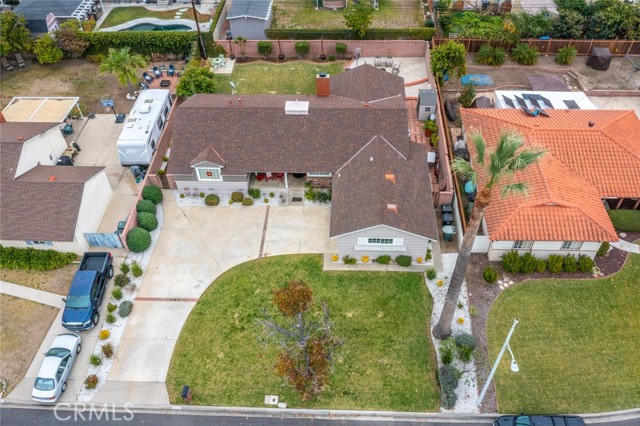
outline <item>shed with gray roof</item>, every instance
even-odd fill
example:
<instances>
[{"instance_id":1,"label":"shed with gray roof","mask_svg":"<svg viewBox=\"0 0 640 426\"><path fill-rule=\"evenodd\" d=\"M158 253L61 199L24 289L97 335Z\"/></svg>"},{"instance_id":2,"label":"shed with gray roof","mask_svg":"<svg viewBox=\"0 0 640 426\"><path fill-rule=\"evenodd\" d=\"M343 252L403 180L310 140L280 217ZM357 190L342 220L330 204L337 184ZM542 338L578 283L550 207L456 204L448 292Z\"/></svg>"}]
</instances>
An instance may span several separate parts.
<instances>
[{"instance_id":1,"label":"shed with gray roof","mask_svg":"<svg viewBox=\"0 0 640 426\"><path fill-rule=\"evenodd\" d=\"M272 8L273 0L234 0L231 5L228 11L227 16L230 26L231 35L233 38L242 37L246 39L259 40L268 39L264 31L271 26L272 16Z\"/></svg>"}]
</instances>

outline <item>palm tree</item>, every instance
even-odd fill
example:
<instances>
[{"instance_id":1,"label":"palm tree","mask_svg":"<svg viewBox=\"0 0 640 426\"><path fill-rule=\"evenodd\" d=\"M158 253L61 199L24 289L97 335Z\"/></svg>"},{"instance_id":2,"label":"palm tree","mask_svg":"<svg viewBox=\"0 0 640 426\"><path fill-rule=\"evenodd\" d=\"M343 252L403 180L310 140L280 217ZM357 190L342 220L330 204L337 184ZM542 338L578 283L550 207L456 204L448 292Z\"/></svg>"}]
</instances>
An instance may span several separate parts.
<instances>
[{"instance_id":1,"label":"palm tree","mask_svg":"<svg viewBox=\"0 0 640 426\"><path fill-rule=\"evenodd\" d=\"M451 326L474 241L486 207L490 204L492 196L492 189L501 183L506 178L512 178L514 173L525 169L532 164L536 163L546 152L540 149L530 148L520 150L524 142L522 136L514 132L502 132L496 148L485 156L485 141L479 132L475 132L470 136L476 151L474 162L483 169L487 181L478 193L457 259L446 296L445 303L438 322L433 331L433 335L440 340L451 336ZM473 169L470 163L458 156L453 162L452 167L453 171L460 174L465 180L470 180L476 183L477 177L477 171ZM506 196L512 193L526 194L526 183L519 182L502 185L501 196ZM485 157L489 160L485 163Z\"/></svg>"},{"instance_id":2,"label":"palm tree","mask_svg":"<svg viewBox=\"0 0 640 426\"><path fill-rule=\"evenodd\" d=\"M99 71L103 73L110 73L115 75L121 85L131 87L132 83L138 80L136 73L137 69L142 67L146 67L147 62L141 54L131 54L129 46L125 48L119 49L110 48L108 56L100 63Z\"/></svg>"}]
</instances>

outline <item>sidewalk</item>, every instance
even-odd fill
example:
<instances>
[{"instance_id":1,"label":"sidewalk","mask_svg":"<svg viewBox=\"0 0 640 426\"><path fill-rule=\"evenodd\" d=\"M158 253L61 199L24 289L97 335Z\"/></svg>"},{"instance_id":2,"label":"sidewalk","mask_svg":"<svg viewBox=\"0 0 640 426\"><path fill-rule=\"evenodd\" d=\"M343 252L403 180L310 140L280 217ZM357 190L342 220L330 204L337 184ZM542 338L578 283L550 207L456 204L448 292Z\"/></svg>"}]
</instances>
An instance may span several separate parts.
<instances>
[{"instance_id":1,"label":"sidewalk","mask_svg":"<svg viewBox=\"0 0 640 426\"><path fill-rule=\"evenodd\" d=\"M612 242L609 244L613 247L623 251L631 253L640 254L640 245L629 242L622 239L621 239L617 242Z\"/></svg>"},{"instance_id":2,"label":"sidewalk","mask_svg":"<svg viewBox=\"0 0 640 426\"><path fill-rule=\"evenodd\" d=\"M58 308L62 308L64 304L60 295L11 283L0 280L0 293L28 300Z\"/></svg>"}]
</instances>

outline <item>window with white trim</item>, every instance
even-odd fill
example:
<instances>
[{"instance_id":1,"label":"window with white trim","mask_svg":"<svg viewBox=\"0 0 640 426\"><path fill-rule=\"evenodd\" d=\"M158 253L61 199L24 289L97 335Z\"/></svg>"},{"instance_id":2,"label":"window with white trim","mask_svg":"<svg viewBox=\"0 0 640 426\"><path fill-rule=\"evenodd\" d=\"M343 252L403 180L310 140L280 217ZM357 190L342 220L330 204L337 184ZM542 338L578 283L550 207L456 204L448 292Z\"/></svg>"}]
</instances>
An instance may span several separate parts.
<instances>
[{"instance_id":1,"label":"window with white trim","mask_svg":"<svg viewBox=\"0 0 640 426\"><path fill-rule=\"evenodd\" d=\"M31 246L33 245L38 246L51 246L53 245L51 241L33 240L27 240L26 243Z\"/></svg>"},{"instance_id":2,"label":"window with white trim","mask_svg":"<svg viewBox=\"0 0 640 426\"><path fill-rule=\"evenodd\" d=\"M563 241L561 246L561 250L578 250L581 248L582 242L568 241Z\"/></svg>"},{"instance_id":3,"label":"window with white trim","mask_svg":"<svg viewBox=\"0 0 640 426\"><path fill-rule=\"evenodd\" d=\"M309 172L308 174L307 172L307 177L331 177L332 175L332 173L328 172Z\"/></svg>"},{"instance_id":4,"label":"window with white trim","mask_svg":"<svg viewBox=\"0 0 640 426\"><path fill-rule=\"evenodd\" d=\"M196 173L199 181L222 181L221 173L220 172L220 168L208 168L204 167L202 168L196 168Z\"/></svg>"},{"instance_id":5,"label":"window with white trim","mask_svg":"<svg viewBox=\"0 0 640 426\"><path fill-rule=\"evenodd\" d=\"M372 238L358 238L358 244L361 245L403 245L403 238L380 238L374 237Z\"/></svg>"},{"instance_id":6,"label":"window with white trim","mask_svg":"<svg viewBox=\"0 0 640 426\"><path fill-rule=\"evenodd\" d=\"M512 249L516 250L525 249L529 249L532 247L533 243L533 241L514 241L512 248Z\"/></svg>"}]
</instances>

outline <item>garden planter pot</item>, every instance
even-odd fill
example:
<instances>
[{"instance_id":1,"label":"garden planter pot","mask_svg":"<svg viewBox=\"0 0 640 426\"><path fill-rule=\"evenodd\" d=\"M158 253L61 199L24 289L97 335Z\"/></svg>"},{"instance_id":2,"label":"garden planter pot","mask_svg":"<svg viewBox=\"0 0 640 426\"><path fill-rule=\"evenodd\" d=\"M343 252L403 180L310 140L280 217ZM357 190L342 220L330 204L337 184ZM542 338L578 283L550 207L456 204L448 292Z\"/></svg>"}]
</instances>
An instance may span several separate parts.
<instances>
[{"instance_id":1,"label":"garden planter pot","mask_svg":"<svg viewBox=\"0 0 640 426\"><path fill-rule=\"evenodd\" d=\"M326 55L322 54L321 56L320 54L320 59L324 61L325 59L326 61Z\"/></svg>"},{"instance_id":2,"label":"garden planter pot","mask_svg":"<svg viewBox=\"0 0 640 426\"><path fill-rule=\"evenodd\" d=\"M283 60L285 59L285 55L284 54L280 54L279 56L278 54L278 58L279 60Z\"/></svg>"},{"instance_id":3,"label":"garden planter pot","mask_svg":"<svg viewBox=\"0 0 640 426\"><path fill-rule=\"evenodd\" d=\"M428 138L430 138L433 133L432 131L428 129L424 129L424 135Z\"/></svg>"}]
</instances>

